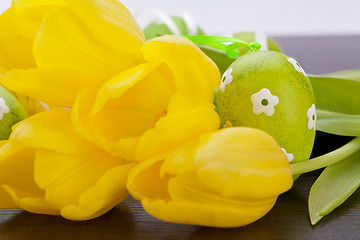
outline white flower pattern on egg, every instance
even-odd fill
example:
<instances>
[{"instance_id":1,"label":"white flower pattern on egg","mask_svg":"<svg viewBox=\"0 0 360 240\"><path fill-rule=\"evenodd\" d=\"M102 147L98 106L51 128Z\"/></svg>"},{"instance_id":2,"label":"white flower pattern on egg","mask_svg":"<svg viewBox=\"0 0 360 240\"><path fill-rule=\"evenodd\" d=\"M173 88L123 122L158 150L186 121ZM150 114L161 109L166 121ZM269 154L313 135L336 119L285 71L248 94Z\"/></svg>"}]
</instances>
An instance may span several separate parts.
<instances>
[{"instance_id":1,"label":"white flower pattern on egg","mask_svg":"<svg viewBox=\"0 0 360 240\"><path fill-rule=\"evenodd\" d=\"M295 59L291 58L287 58L288 61L294 66L295 70L301 73L303 73L304 76L307 77L307 75L305 71L304 70Z\"/></svg>"},{"instance_id":2,"label":"white flower pattern on egg","mask_svg":"<svg viewBox=\"0 0 360 240\"><path fill-rule=\"evenodd\" d=\"M308 122L308 127L310 131L313 127L313 129L316 130L316 108L314 104L312 104L312 106L307 110Z\"/></svg>"},{"instance_id":3,"label":"white flower pattern on egg","mask_svg":"<svg viewBox=\"0 0 360 240\"><path fill-rule=\"evenodd\" d=\"M258 115L259 114L264 113L268 116L272 116L275 112L275 108L274 107L279 103L279 99L278 97L271 94L270 90L266 89L268 88L263 88L258 92L252 95L251 96L251 101L253 105L253 113Z\"/></svg>"},{"instance_id":4,"label":"white flower pattern on egg","mask_svg":"<svg viewBox=\"0 0 360 240\"><path fill-rule=\"evenodd\" d=\"M285 153L285 154L289 162L290 162L294 159L294 155L291 153L287 153L287 151L283 148L280 149Z\"/></svg>"},{"instance_id":5,"label":"white flower pattern on egg","mask_svg":"<svg viewBox=\"0 0 360 240\"><path fill-rule=\"evenodd\" d=\"M233 70L232 68L228 69L224 72L224 73L221 79L221 83L219 87L220 87L221 91L224 92L226 85L230 84L232 82L233 78L233 76L231 74Z\"/></svg>"},{"instance_id":6,"label":"white flower pattern on egg","mask_svg":"<svg viewBox=\"0 0 360 240\"><path fill-rule=\"evenodd\" d=\"M4 99L0 97L0 120L2 120L4 116L5 113L9 113L10 109L9 108L6 104L5 100Z\"/></svg>"}]
</instances>

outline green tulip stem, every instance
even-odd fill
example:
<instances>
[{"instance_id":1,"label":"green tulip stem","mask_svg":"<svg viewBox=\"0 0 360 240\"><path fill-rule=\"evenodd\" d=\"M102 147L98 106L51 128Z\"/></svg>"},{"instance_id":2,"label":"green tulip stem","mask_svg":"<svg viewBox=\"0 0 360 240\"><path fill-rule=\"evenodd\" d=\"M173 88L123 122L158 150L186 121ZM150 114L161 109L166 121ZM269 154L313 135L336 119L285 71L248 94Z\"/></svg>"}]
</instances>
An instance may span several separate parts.
<instances>
[{"instance_id":1,"label":"green tulip stem","mask_svg":"<svg viewBox=\"0 0 360 240\"><path fill-rule=\"evenodd\" d=\"M217 49L222 51L226 53L229 58L235 59L237 56L239 52L238 48L243 47L247 47L249 51L255 51L260 50L261 46L258 42L253 42L249 43L236 38L219 36L197 35L189 36L191 35L182 35L187 38L196 44L206 45ZM225 43L232 43L230 44L223 44Z\"/></svg>"},{"instance_id":2,"label":"green tulip stem","mask_svg":"<svg viewBox=\"0 0 360 240\"><path fill-rule=\"evenodd\" d=\"M291 169L293 176L313 171L333 164L338 162L348 157L356 152L360 150L360 137L358 137L341 147L331 152L315 158L305 161L292 164L291 165Z\"/></svg>"}]
</instances>

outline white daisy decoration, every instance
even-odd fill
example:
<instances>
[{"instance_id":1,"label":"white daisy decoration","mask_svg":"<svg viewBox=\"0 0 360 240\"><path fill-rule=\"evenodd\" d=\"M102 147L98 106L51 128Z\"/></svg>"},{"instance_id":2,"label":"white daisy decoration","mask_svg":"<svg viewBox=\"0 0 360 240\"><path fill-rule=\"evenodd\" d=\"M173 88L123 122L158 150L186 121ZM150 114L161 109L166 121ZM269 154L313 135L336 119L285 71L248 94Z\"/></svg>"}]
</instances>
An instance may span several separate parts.
<instances>
[{"instance_id":1,"label":"white daisy decoration","mask_svg":"<svg viewBox=\"0 0 360 240\"><path fill-rule=\"evenodd\" d=\"M316 108L314 104L312 104L312 106L307 110L308 122L308 127L311 131L312 127L315 131L316 129Z\"/></svg>"},{"instance_id":2,"label":"white daisy decoration","mask_svg":"<svg viewBox=\"0 0 360 240\"><path fill-rule=\"evenodd\" d=\"M220 87L221 91L224 92L226 85L227 85L231 83L233 79L233 76L231 74L233 70L234 69L230 68L226 70L223 75L221 79L221 83L219 87Z\"/></svg>"},{"instance_id":3,"label":"white daisy decoration","mask_svg":"<svg viewBox=\"0 0 360 240\"><path fill-rule=\"evenodd\" d=\"M4 116L5 113L9 113L10 109L9 108L6 104L5 100L4 99L0 97L0 120L2 120Z\"/></svg>"},{"instance_id":4,"label":"white daisy decoration","mask_svg":"<svg viewBox=\"0 0 360 240\"><path fill-rule=\"evenodd\" d=\"M288 61L294 66L295 70L301 73L306 77L307 77L307 75L305 71L304 70L296 60L292 58L287 58Z\"/></svg>"},{"instance_id":5,"label":"white daisy decoration","mask_svg":"<svg viewBox=\"0 0 360 240\"><path fill-rule=\"evenodd\" d=\"M294 155L291 153L287 153L287 151L283 148L280 149L285 153L285 154L289 162L290 162L294 159Z\"/></svg>"},{"instance_id":6,"label":"white daisy decoration","mask_svg":"<svg viewBox=\"0 0 360 240\"><path fill-rule=\"evenodd\" d=\"M278 97L271 94L270 90L266 89L268 88L263 88L258 92L252 95L251 96L251 101L253 105L253 113L258 115L259 114L264 113L268 116L272 116L275 112L275 108L274 107L279 103L279 99Z\"/></svg>"}]
</instances>

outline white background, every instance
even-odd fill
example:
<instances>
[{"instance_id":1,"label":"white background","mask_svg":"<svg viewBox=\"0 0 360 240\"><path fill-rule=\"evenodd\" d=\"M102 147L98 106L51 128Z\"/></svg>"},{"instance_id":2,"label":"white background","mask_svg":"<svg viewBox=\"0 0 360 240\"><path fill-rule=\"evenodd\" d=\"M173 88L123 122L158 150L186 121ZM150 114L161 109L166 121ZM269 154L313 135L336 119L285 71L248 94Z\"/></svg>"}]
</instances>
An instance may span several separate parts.
<instances>
[{"instance_id":1,"label":"white background","mask_svg":"<svg viewBox=\"0 0 360 240\"><path fill-rule=\"evenodd\" d=\"M154 15L148 10L154 6L169 14L178 15L185 11L191 14L195 21L209 34L215 34L250 30L263 32L274 35L342 35L346 34L355 35L360 35L360 0L250 0L172 0L122 0L121 2L135 15L140 25L144 26L148 21L153 19ZM0 13L10 6L12 0L0 0Z\"/></svg>"}]
</instances>

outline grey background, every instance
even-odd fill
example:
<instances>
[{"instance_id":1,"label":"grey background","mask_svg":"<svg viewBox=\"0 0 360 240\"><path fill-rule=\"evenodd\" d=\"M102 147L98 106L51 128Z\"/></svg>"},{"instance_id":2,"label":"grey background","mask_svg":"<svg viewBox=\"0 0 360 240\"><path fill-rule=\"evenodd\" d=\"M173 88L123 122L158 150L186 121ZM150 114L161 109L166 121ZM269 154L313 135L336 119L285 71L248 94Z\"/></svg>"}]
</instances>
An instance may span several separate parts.
<instances>
[{"instance_id":1,"label":"grey background","mask_svg":"<svg viewBox=\"0 0 360 240\"><path fill-rule=\"evenodd\" d=\"M346 35L353 35L360 34L360 13L359 15L360 4L360 0L249 0L223 0L219 1L213 0L124 0L120 1L125 5L136 18L140 26L144 26L155 17L151 9L155 7L169 14L178 15L185 11L189 13L198 24L209 34L215 34L249 30L256 31L261 31L271 35ZM12 0L0 0L0 13L10 6Z\"/></svg>"}]
</instances>

